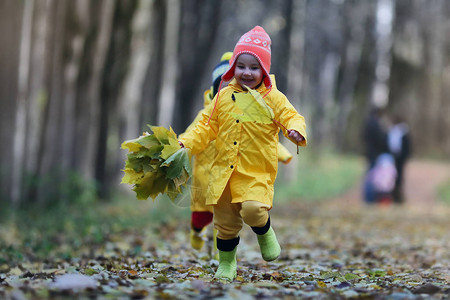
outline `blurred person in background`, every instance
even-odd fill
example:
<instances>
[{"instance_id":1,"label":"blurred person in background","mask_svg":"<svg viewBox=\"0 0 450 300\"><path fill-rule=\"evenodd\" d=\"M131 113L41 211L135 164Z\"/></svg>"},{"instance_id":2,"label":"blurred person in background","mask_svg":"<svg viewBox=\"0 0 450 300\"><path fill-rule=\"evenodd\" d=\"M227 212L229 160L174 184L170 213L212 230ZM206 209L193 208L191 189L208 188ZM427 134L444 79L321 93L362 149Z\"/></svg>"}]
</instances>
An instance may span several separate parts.
<instances>
[{"instance_id":1,"label":"blurred person in background","mask_svg":"<svg viewBox=\"0 0 450 300\"><path fill-rule=\"evenodd\" d=\"M364 126L363 133L363 139L365 147L365 155L367 159L368 164L368 168L371 169L375 164L376 160L380 154L388 152L387 137L387 123L385 119L385 112L383 108L374 107L372 108L366 121Z\"/></svg>"},{"instance_id":2,"label":"blurred person in background","mask_svg":"<svg viewBox=\"0 0 450 300\"><path fill-rule=\"evenodd\" d=\"M370 112L364 125L362 134L365 150L365 156L367 160L368 166L363 185L363 195L366 203L373 203L377 202L377 198L373 183L371 180L372 176L372 171L376 164L377 158L384 153L388 153L387 138L387 126L384 119L385 117L384 108L374 107L370 110Z\"/></svg>"},{"instance_id":3,"label":"blurred person in background","mask_svg":"<svg viewBox=\"0 0 450 300\"><path fill-rule=\"evenodd\" d=\"M367 172L365 180L365 188L367 192L370 192L370 195L367 195L366 202L371 204L390 205L393 201L393 193L396 183L397 176L397 172L395 164L395 160L392 154L388 153L381 153L377 158L374 166Z\"/></svg>"},{"instance_id":4,"label":"blurred person in background","mask_svg":"<svg viewBox=\"0 0 450 300\"><path fill-rule=\"evenodd\" d=\"M405 165L411 154L411 140L408 126L400 115L394 114L392 118L392 125L389 130L387 136L387 142L389 151L393 156L395 161L395 165L397 170L397 176L393 193L393 199L395 204L400 204L404 202L403 188L403 184L404 172Z\"/></svg>"}]
</instances>

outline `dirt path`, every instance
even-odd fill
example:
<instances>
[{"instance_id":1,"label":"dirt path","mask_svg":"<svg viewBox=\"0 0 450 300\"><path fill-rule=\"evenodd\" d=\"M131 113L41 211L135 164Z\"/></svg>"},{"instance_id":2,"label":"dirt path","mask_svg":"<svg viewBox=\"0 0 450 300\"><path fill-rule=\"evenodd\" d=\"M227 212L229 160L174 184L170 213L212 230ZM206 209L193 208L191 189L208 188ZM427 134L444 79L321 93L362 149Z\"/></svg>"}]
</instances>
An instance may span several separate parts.
<instances>
[{"instance_id":1,"label":"dirt path","mask_svg":"<svg viewBox=\"0 0 450 300\"><path fill-rule=\"evenodd\" d=\"M405 196L405 206L418 209L432 209L436 204L436 191L439 185L450 179L450 164L432 161L418 160L412 160L407 166L405 170L404 188ZM355 187L345 194L332 201L333 204L340 206L359 206L364 205L362 200L361 183L358 183Z\"/></svg>"},{"instance_id":2,"label":"dirt path","mask_svg":"<svg viewBox=\"0 0 450 300\"><path fill-rule=\"evenodd\" d=\"M435 204L436 196L435 192L438 186L450 178L450 165L437 162L427 161L412 161L411 163L406 171L405 186L405 195L409 205L424 205Z\"/></svg>"}]
</instances>

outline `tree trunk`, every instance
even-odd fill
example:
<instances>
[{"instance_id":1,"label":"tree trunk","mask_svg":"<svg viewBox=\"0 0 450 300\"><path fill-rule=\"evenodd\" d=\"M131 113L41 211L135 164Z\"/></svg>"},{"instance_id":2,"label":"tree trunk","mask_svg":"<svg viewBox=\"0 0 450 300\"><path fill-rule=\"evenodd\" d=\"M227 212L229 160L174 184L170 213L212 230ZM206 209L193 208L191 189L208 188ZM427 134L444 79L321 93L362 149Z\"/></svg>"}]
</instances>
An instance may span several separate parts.
<instances>
[{"instance_id":1,"label":"tree trunk","mask_svg":"<svg viewBox=\"0 0 450 300\"><path fill-rule=\"evenodd\" d=\"M0 100L2 107L0 110L0 204L11 201L11 188L12 182L11 173L13 173L13 156L14 134L16 131L15 125L16 109L19 101L18 92L18 77L19 53L21 40L23 36L20 34L21 28L21 23L23 23L24 1L7 0L5 1L0 1L0 28L6 28L0 36L0 52L0 64L2 67L0 70ZM19 175L16 170L15 177ZM15 183L17 186L18 179Z\"/></svg>"},{"instance_id":2,"label":"tree trunk","mask_svg":"<svg viewBox=\"0 0 450 300\"><path fill-rule=\"evenodd\" d=\"M105 0L101 4L99 14L99 28L94 47L93 58L93 66L91 79L88 86L87 103L87 112L88 116L87 120L86 145L84 145L85 156L82 162L82 172L86 178L95 178L95 168L100 131L100 108L101 96L100 92L102 84L102 80L103 70L112 31L112 25L115 1Z\"/></svg>"},{"instance_id":3,"label":"tree trunk","mask_svg":"<svg viewBox=\"0 0 450 300\"><path fill-rule=\"evenodd\" d=\"M173 113L175 106L175 99L176 81L178 62L178 55L177 51L179 38L178 33L180 25L178 21L180 17L180 4L179 0L167 0L167 7L165 29L165 41L162 74L163 79L160 93L159 102L158 125L163 126L168 128L173 122Z\"/></svg>"},{"instance_id":4,"label":"tree trunk","mask_svg":"<svg viewBox=\"0 0 450 300\"><path fill-rule=\"evenodd\" d=\"M30 60L34 4L34 0L24 0L24 9L22 23L19 62L18 87L18 93L16 105L15 127L13 149L12 178L12 182L11 199L13 204L17 206L21 200L22 194L23 175L24 169L23 161L25 160L26 122L27 100L29 90L28 89L28 81L30 65Z\"/></svg>"},{"instance_id":5,"label":"tree trunk","mask_svg":"<svg viewBox=\"0 0 450 300\"><path fill-rule=\"evenodd\" d=\"M156 125L158 121L160 90L163 81L162 74L162 70L164 62L163 60L165 44L164 42L165 36L163 28L165 27L166 18L165 14L167 1L163 0L154 0L153 11L151 15L151 24L149 30L149 34L153 36L152 41L152 55L150 58L150 63L147 70L142 95L141 112L139 118L142 124L149 124Z\"/></svg>"},{"instance_id":6,"label":"tree trunk","mask_svg":"<svg viewBox=\"0 0 450 300\"><path fill-rule=\"evenodd\" d=\"M150 28L153 5L153 1L144 0L140 0L134 17L132 23L132 31L130 65L124 80L123 88L120 92L119 104L120 106L121 119L123 120L124 134L123 138L128 139L135 138L140 134L141 124L139 116L141 107L142 95L147 69L149 65L153 49L152 45L153 37L148 29Z\"/></svg>"},{"instance_id":7,"label":"tree trunk","mask_svg":"<svg viewBox=\"0 0 450 300\"><path fill-rule=\"evenodd\" d=\"M123 129L127 126L122 118L125 108L121 102L128 100L124 99L124 86L121 82L127 82L127 78L130 68L134 68L130 62L133 58L132 50L135 46L133 43L133 19L138 15L137 10L140 4L138 1L118 1L115 7L113 29L108 53L105 64L101 96L101 112L99 146L97 150L97 155L95 177L99 185L99 196L106 200L119 186L120 179L123 174L122 172L124 160L123 152L120 148L121 142L125 140ZM139 108L138 113L134 116L141 126L144 113L142 108L147 102L151 102L143 97L144 84L135 87L141 89L134 92L139 95ZM148 22L148 35L152 36L154 31L149 29L156 27L152 25L153 15ZM152 11L154 6L153 0L146 4L152 4L149 9ZM139 44L135 47L141 49L143 45ZM155 44L152 40L150 44L152 48ZM139 15L147 13L139 11ZM146 77L148 69L148 64L146 67ZM142 129L138 129L137 134Z\"/></svg>"},{"instance_id":8,"label":"tree trunk","mask_svg":"<svg viewBox=\"0 0 450 300\"><path fill-rule=\"evenodd\" d=\"M48 50L48 29L47 24L50 0L35 2L34 11L35 18L33 23L32 44L32 48L30 66L29 89L27 110L26 114L27 116L26 145L25 143L26 153L25 169L28 174L37 175L38 161L38 154L39 144L42 136L43 114L48 103L48 92L45 86L45 78L47 58L46 54Z\"/></svg>"},{"instance_id":9,"label":"tree trunk","mask_svg":"<svg viewBox=\"0 0 450 300\"><path fill-rule=\"evenodd\" d=\"M376 26L376 50L375 81L373 85L371 102L374 106L383 108L387 106L389 99L389 88L388 84L391 71L391 58L392 36L392 20L394 5L392 0L378 0Z\"/></svg>"},{"instance_id":10,"label":"tree trunk","mask_svg":"<svg viewBox=\"0 0 450 300\"><path fill-rule=\"evenodd\" d=\"M364 30L368 15L369 8L366 3L346 3L344 5L343 14L344 46L341 56L341 78L338 87L337 97L338 113L337 119L335 125L335 144L339 150L344 150L345 146L348 142L346 135L349 125L349 117L354 104L354 98L358 76L358 70L360 69L361 63L364 39Z\"/></svg>"},{"instance_id":11,"label":"tree trunk","mask_svg":"<svg viewBox=\"0 0 450 300\"><path fill-rule=\"evenodd\" d=\"M63 119L62 114L62 107L64 102L59 99L64 99L63 78L63 53L64 43L61 43L66 32L65 20L67 8L67 2L52 0L48 7L49 15L47 22L48 34L47 49L46 80L45 86L48 93L43 125L43 132L40 141L38 157L39 157L39 164L37 174L38 179L45 178L49 176L48 174L54 174L54 178L51 183L44 185L40 184L35 191L36 202L49 204L50 200L56 201L54 199L50 199L49 195L52 194L58 199L60 190L54 187L60 186L60 183L64 181L65 177L58 168L62 168L62 163L65 156L62 150L62 141L64 138L61 131Z\"/></svg>"},{"instance_id":12,"label":"tree trunk","mask_svg":"<svg viewBox=\"0 0 450 300\"><path fill-rule=\"evenodd\" d=\"M427 135L423 137L423 141L431 148L436 147L435 143L439 140L440 131L444 122L444 118L449 118L448 114L445 116L441 113L443 105L442 101L443 97L442 92L442 76L444 72L444 44L445 36L448 36L448 27L444 26L445 18L443 15L444 9L443 1L440 0L431 2L426 5L422 4L425 21L425 34L428 41L427 51L425 52L427 64L426 65L426 74L427 94L426 105L422 106L427 122L426 126L427 130Z\"/></svg>"},{"instance_id":13,"label":"tree trunk","mask_svg":"<svg viewBox=\"0 0 450 300\"><path fill-rule=\"evenodd\" d=\"M213 1L183 0L181 3L182 12L181 17L182 26L180 27L179 48L178 54L179 58L179 72L176 95L178 104L175 108L174 113L175 118L172 123L174 130L179 134L192 120L192 116L196 115L197 111L193 111L197 103L203 103L203 91L211 85L210 76L212 69L209 69L207 62L211 59L214 42L218 34L223 34L218 31L220 20L220 9L223 4L218 4ZM208 85L203 86L202 79L208 78ZM218 61L219 57L214 57L215 65ZM221 49L221 54L229 50L227 49Z\"/></svg>"},{"instance_id":14,"label":"tree trunk","mask_svg":"<svg viewBox=\"0 0 450 300\"><path fill-rule=\"evenodd\" d=\"M119 93L119 113L123 131L120 137L120 141L135 138L141 134L142 125L141 113L142 107L147 100L143 96L143 92L147 73L154 49L154 39L153 32L148 28L151 28L154 5L154 1L140 0L138 4L132 20L131 35L131 49L129 66L126 74L123 80L124 84ZM122 163L125 159L125 151L121 149L119 159ZM118 185L118 178L116 178L112 181Z\"/></svg>"}]
</instances>

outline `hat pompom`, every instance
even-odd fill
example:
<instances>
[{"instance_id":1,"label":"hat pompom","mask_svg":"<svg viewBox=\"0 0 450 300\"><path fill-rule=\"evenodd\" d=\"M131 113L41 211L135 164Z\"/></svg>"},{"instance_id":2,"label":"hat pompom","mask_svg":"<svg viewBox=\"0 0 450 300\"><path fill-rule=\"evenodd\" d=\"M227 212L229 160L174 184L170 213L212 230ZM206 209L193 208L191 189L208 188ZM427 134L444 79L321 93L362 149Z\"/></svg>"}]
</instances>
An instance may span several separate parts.
<instances>
[{"instance_id":1,"label":"hat pompom","mask_svg":"<svg viewBox=\"0 0 450 300\"><path fill-rule=\"evenodd\" d=\"M233 52L225 52L222 56L220 60L223 61L229 61L231 58L233 54Z\"/></svg>"}]
</instances>

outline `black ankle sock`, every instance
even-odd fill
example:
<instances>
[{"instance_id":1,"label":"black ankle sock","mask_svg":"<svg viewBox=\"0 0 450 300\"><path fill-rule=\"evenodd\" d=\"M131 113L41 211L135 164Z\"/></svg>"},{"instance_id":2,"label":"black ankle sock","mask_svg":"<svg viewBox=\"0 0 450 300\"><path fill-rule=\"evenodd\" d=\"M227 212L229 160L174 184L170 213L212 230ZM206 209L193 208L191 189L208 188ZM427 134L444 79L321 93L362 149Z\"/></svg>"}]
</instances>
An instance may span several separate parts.
<instances>
[{"instance_id":1,"label":"black ankle sock","mask_svg":"<svg viewBox=\"0 0 450 300\"><path fill-rule=\"evenodd\" d=\"M217 249L221 251L230 251L234 250L237 245L239 244L240 238L240 237L235 238L230 240L224 240L217 237Z\"/></svg>"},{"instance_id":2,"label":"black ankle sock","mask_svg":"<svg viewBox=\"0 0 450 300\"><path fill-rule=\"evenodd\" d=\"M267 233L267 232L270 228L270 215L267 222L263 227L251 227L254 232L259 235L263 235L263 234Z\"/></svg>"}]
</instances>

